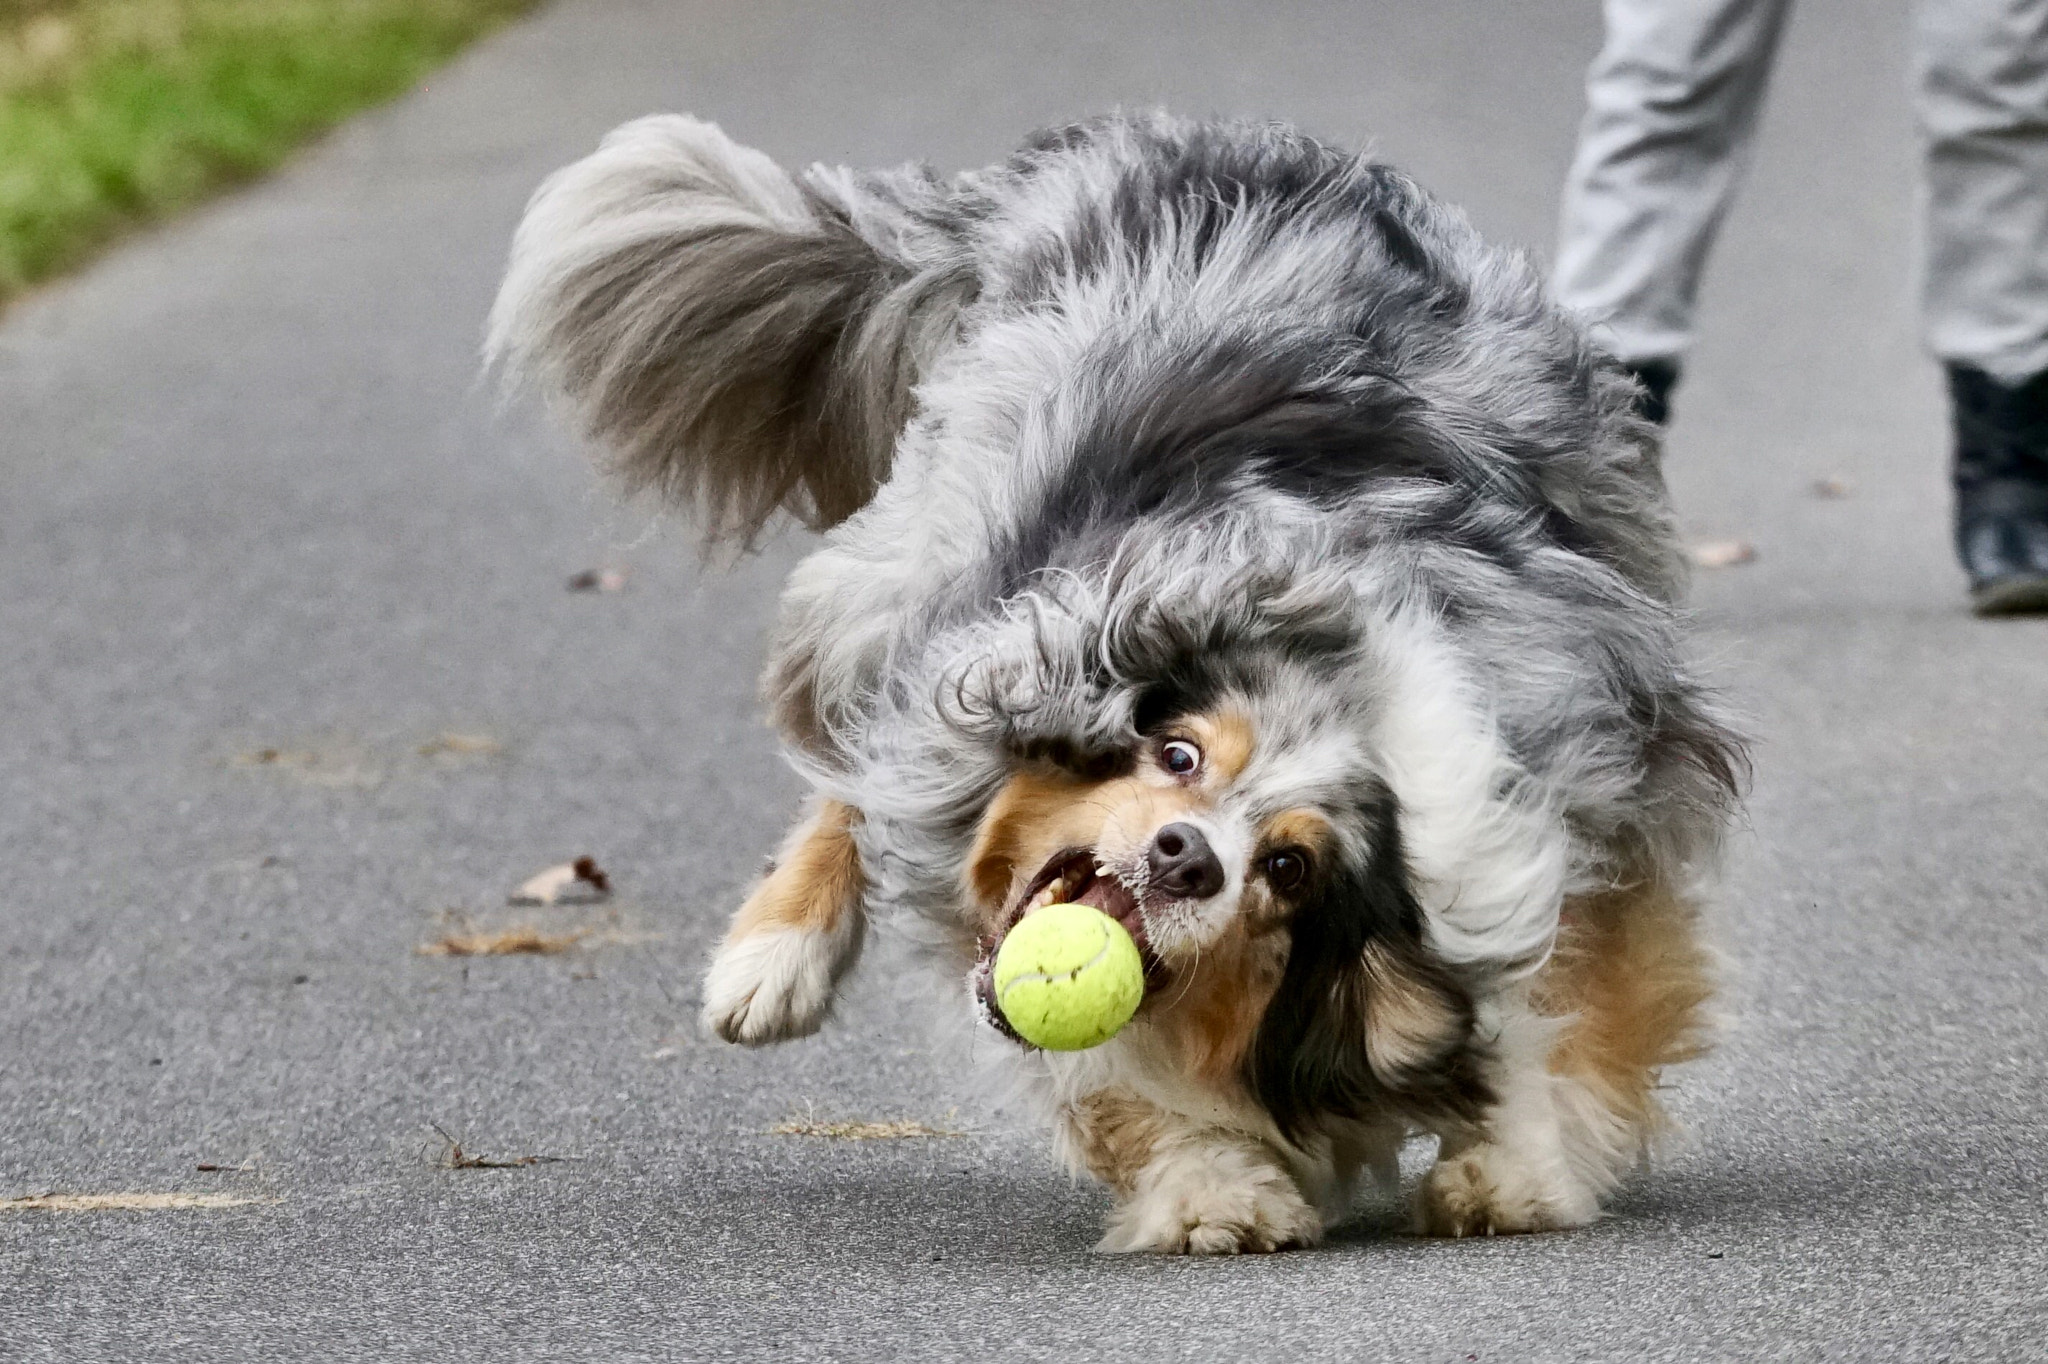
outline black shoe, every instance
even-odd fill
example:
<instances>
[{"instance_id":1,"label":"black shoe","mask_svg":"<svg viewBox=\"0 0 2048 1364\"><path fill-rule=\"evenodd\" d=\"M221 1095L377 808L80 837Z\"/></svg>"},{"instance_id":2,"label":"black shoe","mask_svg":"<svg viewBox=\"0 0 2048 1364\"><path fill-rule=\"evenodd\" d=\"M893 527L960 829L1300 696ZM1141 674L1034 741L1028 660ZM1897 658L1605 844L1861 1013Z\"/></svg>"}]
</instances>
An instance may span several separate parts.
<instances>
[{"instance_id":1,"label":"black shoe","mask_svg":"<svg viewBox=\"0 0 2048 1364\"><path fill-rule=\"evenodd\" d=\"M1681 373L1674 360L1652 360L1626 364L1625 368L1638 381L1640 388L1636 402L1637 414L1660 427L1668 424L1670 412L1670 398Z\"/></svg>"},{"instance_id":2,"label":"black shoe","mask_svg":"<svg viewBox=\"0 0 2048 1364\"><path fill-rule=\"evenodd\" d=\"M1955 436L1956 547L1969 578L1972 607L1980 616L2048 611L2048 371L2017 385L2005 385L1971 366L1949 365L1948 372Z\"/></svg>"}]
</instances>

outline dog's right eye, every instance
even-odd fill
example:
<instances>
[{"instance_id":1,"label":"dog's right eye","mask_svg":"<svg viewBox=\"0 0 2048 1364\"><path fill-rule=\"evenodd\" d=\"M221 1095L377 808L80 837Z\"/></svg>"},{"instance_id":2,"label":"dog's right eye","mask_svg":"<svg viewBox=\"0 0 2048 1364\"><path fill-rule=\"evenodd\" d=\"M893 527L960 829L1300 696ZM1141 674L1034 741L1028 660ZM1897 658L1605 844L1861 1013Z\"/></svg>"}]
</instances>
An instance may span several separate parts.
<instances>
[{"instance_id":1,"label":"dog's right eye","mask_svg":"<svg viewBox=\"0 0 2048 1364\"><path fill-rule=\"evenodd\" d=\"M1299 889L1306 880L1310 869L1308 855L1298 849L1284 848L1271 853L1264 858L1262 868L1267 880L1275 891L1283 894Z\"/></svg>"},{"instance_id":2,"label":"dog's right eye","mask_svg":"<svg viewBox=\"0 0 2048 1364\"><path fill-rule=\"evenodd\" d=\"M1161 765L1169 772L1180 777L1192 776L1199 771L1202 759L1201 750L1193 744L1182 740L1174 740L1163 745L1160 754Z\"/></svg>"}]
</instances>

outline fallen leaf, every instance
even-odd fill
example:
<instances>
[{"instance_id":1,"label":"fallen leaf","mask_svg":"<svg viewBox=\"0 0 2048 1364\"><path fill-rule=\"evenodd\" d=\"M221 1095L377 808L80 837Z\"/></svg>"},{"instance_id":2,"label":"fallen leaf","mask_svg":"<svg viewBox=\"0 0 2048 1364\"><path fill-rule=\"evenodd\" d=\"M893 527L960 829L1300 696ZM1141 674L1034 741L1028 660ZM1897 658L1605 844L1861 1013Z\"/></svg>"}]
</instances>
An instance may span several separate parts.
<instances>
[{"instance_id":1,"label":"fallen leaf","mask_svg":"<svg viewBox=\"0 0 2048 1364\"><path fill-rule=\"evenodd\" d=\"M960 1137L967 1134L957 1130L936 1128L915 1120L875 1122L853 1120L823 1121L807 1117L789 1119L768 1129L770 1135L822 1138L855 1141Z\"/></svg>"},{"instance_id":2,"label":"fallen leaf","mask_svg":"<svg viewBox=\"0 0 2048 1364\"><path fill-rule=\"evenodd\" d=\"M1755 547L1748 542L1736 540L1699 542L1690 546L1689 553L1694 563L1700 567L1708 569L1720 569L1748 563L1757 558Z\"/></svg>"},{"instance_id":3,"label":"fallen leaf","mask_svg":"<svg viewBox=\"0 0 2048 1364\"><path fill-rule=\"evenodd\" d=\"M219 1173L240 1173L253 1172L257 1167L252 1163L247 1163L228 1165L208 1162L197 1163L195 1169L200 1172Z\"/></svg>"},{"instance_id":4,"label":"fallen leaf","mask_svg":"<svg viewBox=\"0 0 2048 1364\"><path fill-rule=\"evenodd\" d=\"M1816 480L1811 486L1811 492L1816 497L1824 499L1839 499L1848 497L1853 489L1851 483L1839 477L1827 477Z\"/></svg>"},{"instance_id":5,"label":"fallen leaf","mask_svg":"<svg viewBox=\"0 0 2048 1364\"><path fill-rule=\"evenodd\" d=\"M488 735L455 733L445 733L419 746L418 751L421 756L432 757L444 754L484 756L494 755L502 751L503 744Z\"/></svg>"},{"instance_id":6,"label":"fallen leaf","mask_svg":"<svg viewBox=\"0 0 2048 1364\"><path fill-rule=\"evenodd\" d=\"M374 787L383 781L382 764L372 755L343 743L331 751L265 747L240 753L233 759L235 766L264 768L291 775L311 785L327 787Z\"/></svg>"},{"instance_id":7,"label":"fallen leaf","mask_svg":"<svg viewBox=\"0 0 2048 1364\"><path fill-rule=\"evenodd\" d=\"M508 897L508 902L515 905L552 905L566 901L565 892L580 884L589 887L589 891L565 902L586 902L605 898L610 892L609 878L588 855L567 863L551 867L530 878Z\"/></svg>"},{"instance_id":8,"label":"fallen leaf","mask_svg":"<svg viewBox=\"0 0 2048 1364\"><path fill-rule=\"evenodd\" d=\"M557 954L567 951L589 934L588 929L562 933L549 933L532 926L517 926L496 931L449 932L436 941L422 945L416 951L421 955L458 957L538 954Z\"/></svg>"},{"instance_id":9,"label":"fallen leaf","mask_svg":"<svg viewBox=\"0 0 2048 1364\"><path fill-rule=\"evenodd\" d=\"M217 1209L282 1201L276 1198L223 1194L132 1192L101 1194L63 1194L51 1193L0 1200L0 1211L47 1211L60 1212L185 1210L190 1209Z\"/></svg>"},{"instance_id":10,"label":"fallen leaf","mask_svg":"<svg viewBox=\"0 0 2048 1364\"><path fill-rule=\"evenodd\" d=\"M613 593L620 591L626 586L628 571L621 568L605 568L582 571L567 580L567 590L578 592L590 592Z\"/></svg>"}]
</instances>

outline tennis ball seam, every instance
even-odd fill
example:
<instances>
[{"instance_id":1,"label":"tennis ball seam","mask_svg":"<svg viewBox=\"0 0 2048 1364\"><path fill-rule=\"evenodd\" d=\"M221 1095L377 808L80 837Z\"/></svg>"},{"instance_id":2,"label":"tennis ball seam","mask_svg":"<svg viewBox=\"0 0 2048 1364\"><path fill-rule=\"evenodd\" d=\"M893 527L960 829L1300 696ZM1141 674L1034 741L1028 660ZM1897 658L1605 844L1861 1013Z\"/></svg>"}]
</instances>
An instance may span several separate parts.
<instances>
[{"instance_id":1,"label":"tennis ball seam","mask_svg":"<svg viewBox=\"0 0 2048 1364\"><path fill-rule=\"evenodd\" d=\"M1101 942L1094 955L1084 962L1056 972L1031 971L1017 973L998 983L998 1001L1018 985L1029 982L1048 983L1064 978L1076 977L1082 972L1101 963L1110 953L1114 941L1107 930L1097 925L1089 925L1100 934Z\"/></svg>"},{"instance_id":2,"label":"tennis ball seam","mask_svg":"<svg viewBox=\"0 0 2048 1364\"><path fill-rule=\"evenodd\" d=\"M1023 917L999 948L993 1004L1022 1040L1051 1052L1078 1051L1099 1045L1120 1032L1144 997L1143 960L1124 926L1096 907L1080 903L1060 903ZM1003 957L1017 954L1014 973L1003 972ZM1097 935L1095 945L1083 947L1083 926ZM1039 941L1029 944L1016 934L1034 934ZM1072 960L1075 952L1085 952L1081 960Z\"/></svg>"}]
</instances>

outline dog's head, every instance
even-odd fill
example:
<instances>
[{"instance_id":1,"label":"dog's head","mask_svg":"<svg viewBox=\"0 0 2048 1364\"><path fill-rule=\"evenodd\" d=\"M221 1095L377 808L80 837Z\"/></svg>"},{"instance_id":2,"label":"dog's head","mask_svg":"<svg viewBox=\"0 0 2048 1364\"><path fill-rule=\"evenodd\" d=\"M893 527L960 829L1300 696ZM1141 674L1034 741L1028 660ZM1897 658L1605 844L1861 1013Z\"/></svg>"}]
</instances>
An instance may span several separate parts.
<instances>
[{"instance_id":1,"label":"dog's head","mask_svg":"<svg viewBox=\"0 0 2048 1364\"><path fill-rule=\"evenodd\" d=\"M1395 1102L1466 1108L1484 1093L1471 1063L1472 1006L1459 977L1431 954L1403 850L1398 808L1366 735L1359 701L1333 677L1268 663L1211 696L1135 716L1133 739L1081 759L1066 751L1023 762L983 813L963 875L980 942L973 985L988 1021L1003 1026L990 998L991 962L1005 935L1036 909L1058 901L1088 903L1124 923L1141 949L1148 975L1140 1023L1188 1072L1210 1083L1245 1082L1284 1128L1318 1113L1360 1113Z\"/></svg>"}]
</instances>

